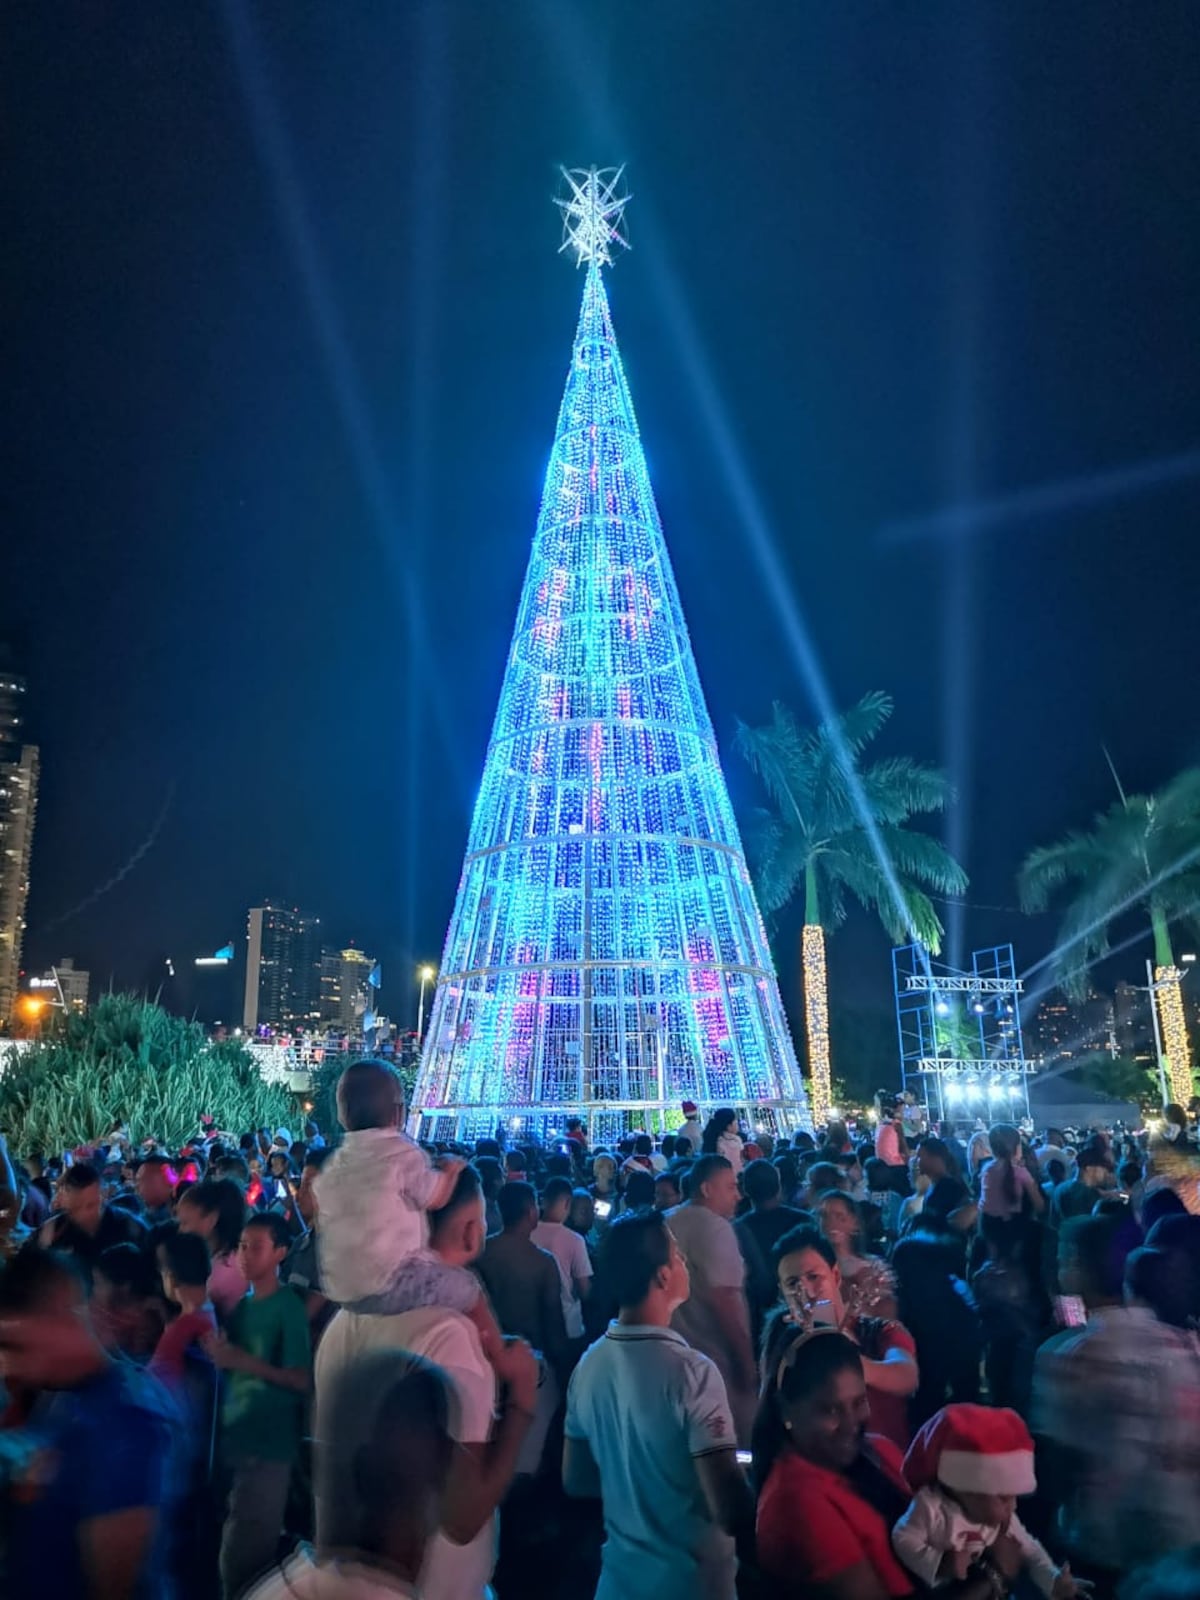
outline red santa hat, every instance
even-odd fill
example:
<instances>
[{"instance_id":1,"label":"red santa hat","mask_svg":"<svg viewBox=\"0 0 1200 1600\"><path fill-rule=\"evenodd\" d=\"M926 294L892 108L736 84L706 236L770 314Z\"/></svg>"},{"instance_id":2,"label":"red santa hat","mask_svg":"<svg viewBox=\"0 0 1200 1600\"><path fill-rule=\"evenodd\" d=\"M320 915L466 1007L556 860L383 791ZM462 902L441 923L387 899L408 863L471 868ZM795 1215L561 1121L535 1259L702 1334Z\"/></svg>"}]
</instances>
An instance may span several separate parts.
<instances>
[{"instance_id":1,"label":"red santa hat","mask_svg":"<svg viewBox=\"0 0 1200 1600\"><path fill-rule=\"evenodd\" d=\"M1033 1440L1023 1420L1013 1410L962 1403L945 1406L924 1425L913 1441L904 1460L904 1475L913 1491L939 1483L951 1491L1016 1496L1032 1493L1036 1489Z\"/></svg>"},{"instance_id":2,"label":"red santa hat","mask_svg":"<svg viewBox=\"0 0 1200 1600\"><path fill-rule=\"evenodd\" d=\"M697 1104L691 1100L684 1100L681 1104L681 1110L686 1117L691 1117L695 1116L698 1110Z\"/></svg>"}]
</instances>

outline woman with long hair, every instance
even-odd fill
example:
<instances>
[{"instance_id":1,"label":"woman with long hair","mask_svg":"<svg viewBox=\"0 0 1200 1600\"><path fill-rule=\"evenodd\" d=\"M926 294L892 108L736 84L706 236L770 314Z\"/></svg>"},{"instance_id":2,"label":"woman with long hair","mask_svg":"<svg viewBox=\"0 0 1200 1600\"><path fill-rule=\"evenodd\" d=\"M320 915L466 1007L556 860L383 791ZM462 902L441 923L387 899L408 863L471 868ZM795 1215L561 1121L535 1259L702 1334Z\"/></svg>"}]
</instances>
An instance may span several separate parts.
<instances>
[{"instance_id":1,"label":"woman with long hair","mask_svg":"<svg viewBox=\"0 0 1200 1600\"><path fill-rule=\"evenodd\" d=\"M881 1258L862 1254L862 1215L856 1202L847 1194L839 1190L827 1190L819 1196L817 1205L820 1233L833 1247L841 1279L842 1294L848 1315L894 1319L897 1311L895 1278L888 1264Z\"/></svg>"},{"instance_id":2,"label":"woman with long hair","mask_svg":"<svg viewBox=\"0 0 1200 1600\"><path fill-rule=\"evenodd\" d=\"M956 1154L949 1143L937 1137L928 1137L921 1143L917 1155L918 1181L922 1191L917 1214L929 1220L936 1217L940 1225L961 1236L973 1228L977 1220L978 1208L968 1188Z\"/></svg>"},{"instance_id":3,"label":"woman with long hair","mask_svg":"<svg viewBox=\"0 0 1200 1600\"><path fill-rule=\"evenodd\" d=\"M207 1241L212 1259L212 1269L208 1284L209 1297L221 1320L225 1321L246 1293L248 1285L238 1260L238 1247L246 1217L246 1201L236 1182L228 1178L214 1180L208 1179L190 1188L177 1203L177 1219L181 1232L198 1234Z\"/></svg>"},{"instance_id":4,"label":"woman with long hair","mask_svg":"<svg viewBox=\"0 0 1200 1600\"><path fill-rule=\"evenodd\" d=\"M1002 1246L1012 1243L1007 1236L1019 1230L1025 1218L1041 1216L1045 1208L1045 1199L1036 1179L1023 1160L1021 1153L1021 1134L1015 1126L999 1123L990 1128L988 1138L993 1157L982 1168L980 1193L981 1229L985 1238Z\"/></svg>"},{"instance_id":5,"label":"woman with long hair","mask_svg":"<svg viewBox=\"0 0 1200 1600\"><path fill-rule=\"evenodd\" d=\"M731 1108L722 1108L713 1112L702 1134L701 1149L703 1154L718 1154L728 1159L736 1175L741 1170L744 1159L744 1144L738 1129L736 1113Z\"/></svg>"}]
</instances>

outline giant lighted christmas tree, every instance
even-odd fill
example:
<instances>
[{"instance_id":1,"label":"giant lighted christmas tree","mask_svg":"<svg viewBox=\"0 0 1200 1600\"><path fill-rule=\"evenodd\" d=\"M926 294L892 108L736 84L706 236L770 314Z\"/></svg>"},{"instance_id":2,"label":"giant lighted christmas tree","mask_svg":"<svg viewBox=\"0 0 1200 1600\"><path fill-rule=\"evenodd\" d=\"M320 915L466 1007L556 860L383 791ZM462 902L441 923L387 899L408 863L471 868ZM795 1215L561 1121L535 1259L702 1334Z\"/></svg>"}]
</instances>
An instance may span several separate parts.
<instances>
[{"instance_id":1,"label":"giant lighted christmas tree","mask_svg":"<svg viewBox=\"0 0 1200 1600\"><path fill-rule=\"evenodd\" d=\"M731 808L653 495L600 271L620 239L619 171L569 173L563 239L587 269L580 319L509 657L440 971L414 1102L414 1122L424 1137L479 1136L502 1120L540 1133L560 1129L572 1113L587 1118L594 1140L627 1127L677 1120L680 1100L740 1109L752 1123L787 1128L808 1123L807 1106L763 926Z\"/></svg>"}]
</instances>

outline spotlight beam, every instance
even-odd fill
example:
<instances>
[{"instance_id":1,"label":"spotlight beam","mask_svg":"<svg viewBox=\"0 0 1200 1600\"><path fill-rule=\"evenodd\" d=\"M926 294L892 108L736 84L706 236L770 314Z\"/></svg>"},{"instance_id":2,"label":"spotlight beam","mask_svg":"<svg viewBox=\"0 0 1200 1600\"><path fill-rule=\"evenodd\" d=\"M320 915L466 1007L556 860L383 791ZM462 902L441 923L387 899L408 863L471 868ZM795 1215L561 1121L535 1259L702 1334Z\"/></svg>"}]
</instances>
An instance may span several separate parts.
<instances>
[{"instance_id":1,"label":"spotlight beam","mask_svg":"<svg viewBox=\"0 0 1200 1600\"><path fill-rule=\"evenodd\" d=\"M889 544L986 532L1010 523L1063 514L1162 488L1200 475L1200 451L1188 451L1176 455L1031 487L986 500L956 504L933 513L893 520L880 529L880 541Z\"/></svg>"},{"instance_id":2,"label":"spotlight beam","mask_svg":"<svg viewBox=\"0 0 1200 1600\"><path fill-rule=\"evenodd\" d=\"M248 8L236 0L225 0L223 12L254 142L271 183L282 230L290 249L337 410L385 561L395 573L402 593L404 616L427 689L446 757L464 797L472 788L446 702L436 689L439 677L427 623L411 568L398 559L402 521L397 513L344 326L329 285L290 142L263 65L262 55Z\"/></svg>"}]
</instances>

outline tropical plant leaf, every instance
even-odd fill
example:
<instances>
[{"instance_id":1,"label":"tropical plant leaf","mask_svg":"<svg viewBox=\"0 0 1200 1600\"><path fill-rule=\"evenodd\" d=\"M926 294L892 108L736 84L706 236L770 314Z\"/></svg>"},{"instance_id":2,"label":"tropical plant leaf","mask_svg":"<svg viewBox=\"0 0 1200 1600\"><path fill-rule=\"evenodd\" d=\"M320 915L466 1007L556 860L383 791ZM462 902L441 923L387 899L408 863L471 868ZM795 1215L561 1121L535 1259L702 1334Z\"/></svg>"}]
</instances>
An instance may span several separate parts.
<instances>
[{"instance_id":1,"label":"tropical plant leaf","mask_svg":"<svg viewBox=\"0 0 1200 1600\"><path fill-rule=\"evenodd\" d=\"M1057 983L1073 998L1086 992L1090 966L1110 951L1113 924L1127 916L1200 923L1200 769L1192 768L1179 774L1156 794L1123 796L1095 818L1091 830L1073 830L1057 842L1031 851L1018 873L1018 890L1023 908L1034 913L1045 911L1063 889L1071 888L1059 933L1053 968Z\"/></svg>"},{"instance_id":2,"label":"tropical plant leaf","mask_svg":"<svg viewBox=\"0 0 1200 1600\"><path fill-rule=\"evenodd\" d=\"M211 1044L200 1024L171 1016L158 1006L132 995L107 995L84 1016L69 1016L60 1029L22 1050L10 1049L0 1061L0 1125L15 1152L56 1152L100 1139L118 1118L127 1123L135 1144L152 1137L176 1148L195 1132L201 1112L210 1112L222 1128L240 1133L261 1126L293 1125L298 1111L296 1097L283 1085L265 1080L254 1057L236 1040Z\"/></svg>"},{"instance_id":3,"label":"tropical plant leaf","mask_svg":"<svg viewBox=\"0 0 1200 1600\"><path fill-rule=\"evenodd\" d=\"M903 826L910 817L942 810L954 795L942 772L906 757L888 757L860 767L860 754L891 717L894 702L885 692L875 690L835 720L803 731L788 708L776 703L769 723L761 727L739 726L736 747L760 778L771 802L776 828L767 831L758 812L749 827L763 909L773 915L804 889L810 875L816 879L822 924L832 930L844 920L847 892L882 921L892 938L909 939L923 930L939 940L942 928L925 891L957 896L966 889L966 875L939 841Z\"/></svg>"}]
</instances>

